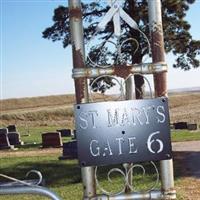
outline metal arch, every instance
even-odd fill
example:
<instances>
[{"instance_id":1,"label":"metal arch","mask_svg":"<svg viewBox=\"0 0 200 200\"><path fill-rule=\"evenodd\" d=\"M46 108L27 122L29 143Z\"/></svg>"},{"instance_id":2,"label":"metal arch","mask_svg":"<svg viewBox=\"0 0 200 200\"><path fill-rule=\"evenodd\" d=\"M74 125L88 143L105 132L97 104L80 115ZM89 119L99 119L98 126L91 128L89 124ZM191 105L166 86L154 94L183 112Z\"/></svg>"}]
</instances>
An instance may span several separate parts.
<instances>
[{"instance_id":1,"label":"metal arch","mask_svg":"<svg viewBox=\"0 0 200 200\"><path fill-rule=\"evenodd\" d=\"M153 98L153 94L150 82L149 81L145 76L139 73L133 73L135 74L131 74L125 79L124 83L125 82L131 77L134 75L138 75L143 77L147 83L150 91L150 96L152 100ZM136 87L136 89L137 89L137 88Z\"/></svg>"},{"instance_id":2,"label":"metal arch","mask_svg":"<svg viewBox=\"0 0 200 200\"><path fill-rule=\"evenodd\" d=\"M99 76L95 79L93 81L90 86L90 101L93 102L95 101L93 100L91 90L92 92L92 88L95 83L96 82L100 79L103 78L108 77L115 80L120 87L120 94L118 98L115 100L121 100L125 98L125 96L123 86L117 78L113 76L105 75L101 75L103 76Z\"/></svg>"}]
</instances>

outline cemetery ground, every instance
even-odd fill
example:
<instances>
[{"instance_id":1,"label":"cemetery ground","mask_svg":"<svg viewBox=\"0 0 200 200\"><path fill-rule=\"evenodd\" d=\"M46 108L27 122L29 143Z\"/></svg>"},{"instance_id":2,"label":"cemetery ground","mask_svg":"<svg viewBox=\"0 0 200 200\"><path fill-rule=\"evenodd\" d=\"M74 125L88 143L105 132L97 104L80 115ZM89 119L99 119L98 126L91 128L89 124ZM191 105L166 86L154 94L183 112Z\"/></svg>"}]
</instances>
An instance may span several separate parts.
<instances>
[{"instance_id":1,"label":"cemetery ground","mask_svg":"<svg viewBox=\"0 0 200 200\"><path fill-rule=\"evenodd\" d=\"M58 157L62 155L62 148L55 148L41 149L41 133L49 131L54 131L63 128L74 128L73 115L73 108L74 96L58 96L31 98L9 100L5 100L1 105L0 123L2 127L11 124L17 124L17 128L21 135L21 140L26 144L23 146L19 146L17 150L0 151L0 172L19 179L26 179L25 174L32 169L40 170L45 180L45 186L57 192L60 197L67 200L74 200L81 199L82 194L81 175L77 160L58 160ZM178 151L174 152L175 184L179 200L196 200L200 199L200 177L190 173L190 166L187 159L191 156L190 152L182 151ZM178 93L170 96L170 105L171 121L187 121L191 123L200 123L200 93ZM143 180L141 168L134 171L134 184L138 187L135 189L146 189L150 187L155 179L154 170L149 164L145 164L147 173ZM200 141L200 131L192 131L180 130L178 131L172 131L172 141L177 142ZM107 168L100 169L100 184L110 191L118 190L124 181L118 174L113 174L113 184L107 183L104 171L109 169ZM21 196L0 196L0 200L15 200L19 199L26 200L30 199L37 200L46 198L36 196L19 195ZM199 149L194 156L200 157L200 145L195 144ZM64 142L68 141L72 138L64 138ZM189 146L195 146L191 142ZM5 181L1 177L0 182ZM193 162L196 157L189 161ZM35 178L34 176L29 178Z\"/></svg>"}]
</instances>

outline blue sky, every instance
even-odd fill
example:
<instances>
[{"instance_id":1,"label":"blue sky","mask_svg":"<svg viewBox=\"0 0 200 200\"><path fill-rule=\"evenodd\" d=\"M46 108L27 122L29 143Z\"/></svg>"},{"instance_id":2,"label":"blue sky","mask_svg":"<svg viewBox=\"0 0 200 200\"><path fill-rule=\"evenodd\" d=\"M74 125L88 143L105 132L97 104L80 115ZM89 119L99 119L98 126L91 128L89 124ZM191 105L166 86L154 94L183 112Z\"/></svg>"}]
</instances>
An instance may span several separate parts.
<instances>
[{"instance_id":1,"label":"blue sky","mask_svg":"<svg viewBox=\"0 0 200 200\"><path fill-rule=\"evenodd\" d=\"M1 94L0 98L12 98L61 94L74 93L74 85L71 77L72 63L71 48L63 49L61 43L58 42L54 43L48 40L42 38L42 32L44 29L52 24L52 20L53 10L59 5L63 5L67 4L67 1L45 0L41 1L37 0L30 1L26 0L17 1L13 0L1 0L1 74ZM176 69L172 69L172 65L174 57L171 55L167 55L167 61L169 65L169 73L168 77L169 83L169 89L200 86L200 69L192 70L188 72L184 72ZM197 0L188 13L187 18L192 25L191 32L195 39L200 39L199 24L198 20L200 17L200 0Z\"/></svg>"}]
</instances>

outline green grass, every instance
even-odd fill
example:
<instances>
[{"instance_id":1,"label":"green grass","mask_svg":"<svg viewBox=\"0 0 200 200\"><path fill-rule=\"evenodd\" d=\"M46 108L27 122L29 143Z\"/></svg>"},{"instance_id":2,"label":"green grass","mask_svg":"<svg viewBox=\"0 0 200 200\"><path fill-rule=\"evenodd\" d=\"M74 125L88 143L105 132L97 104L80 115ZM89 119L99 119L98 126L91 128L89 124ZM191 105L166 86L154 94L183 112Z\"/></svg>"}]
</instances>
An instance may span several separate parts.
<instances>
[{"instance_id":1,"label":"green grass","mask_svg":"<svg viewBox=\"0 0 200 200\"><path fill-rule=\"evenodd\" d=\"M82 198L82 189L80 169L77 163L77 160L69 160L59 161L58 158L61 155L55 155L50 156L41 156L41 155L29 157L18 157L0 158L0 173L6 174L22 180L25 179L25 174L32 169L38 170L42 173L45 180L46 186L56 192L62 199L71 200L77 200ZM54 131L60 128L64 128L65 127L49 126L45 126L41 127L30 127L29 132L30 136L24 136L28 132L22 127L18 128L21 135L21 139L27 144L35 142L38 144L32 145L26 145L19 148L19 152L20 150L27 151L37 148L41 145L41 133L48 131ZM142 179L142 173L141 169L134 170L134 183L137 187L138 190L143 190L151 187L154 182L155 178L154 169L149 164L145 164L147 171L147 175ZM113 173L111 177L114 182L110 183L106 180L105 172L109 170L111 166L107 167L100 167L99 171L100 179L100 185L107 189L108 191L113 192L120 189L123 184L123 180L120 176L120 174ZM172 141L200 140L200 132L178 131L172 131ZM13 196L0 196L0 200L19 200L17 199L26 200L44 200L48 199L39 196L21 195L17 195ZM180 175L181 168L180 164L175 161L175 175L176 183L180 185ZM181 194L178 194L178 199L183 199ZM0 182L5 181L4 179L0 178ZM68 137L65 141L69 140ZM123 169L121 165L120 168ZM98 190L99 194L101 192ZM156 187L159 188L159 185Z\"/></svg>"},{"instance_id":2,"label":"green grass","mask_svg":"<svg viewBox=\"0 0 200 200\"><path fill-rule=\"evenodd\" d=\"M44 156L24 157L20 157L0 158L0 172L7 175L12 176L21 180L25 179L25 174L32 169L39 170L42 174L46 184L45 187L49 188L55 192L64 200L77 200L82 199L82 187L80 169L78 165L76 160L59 161L57 155L52 156ZM146 176L142 177L142 171L139 167L134 169L134 184L138 187L134 188L140 191L150 189L156 180L154 167L148 163L144 163L146 171ZM110 192L115 192L120 191L123 186L123 180L119 173L113 173L111 176L113 182L111 183L107 181L106 175L109 170L114 167L120 167L123 171L123 167L121 165L119 166L99 167L98 172L99 181L101 186ZM0 196L0 200L39 200L45 200L48 199L40 196L24 195L7 195L3 196ZM175 177L176 183L180 183L180 167L179 163L175 162ZM179 192L177 200L183 200L182 196ZM5 179L0 178L0 182L5 182ZM159 183L156 188L160 188L160 183ZM100 194L100 190L98 188L97 192ZM36 177L32 176L30 179Z\"/></svg>"},{"instance_id":3,"label":"green grass","mask_svg":"<svg viewBox=\"0 0 200 200\"><path fill-rule=\"evenodd\" d=\"M37 126L35 127L31 127L27 128L23 127L19 127L18 129L20 133L21 137L21 140L26 144L23 146L18 146L18 150L22 151L26 150L30 149L29 150L41 147L42 145L42 139L41 134L45 132L51 131L55 131L58 129L67 128L63 126ZM175 131L174 129L171 133L172 142L193 141L191 140L200 140L200 131L195 131L181 130ZM71 137L64 137L62 138L63 142L67 142L67 141L71 140ZM26 135L29 134L29 136Z\"/></svg>"},{"instance_id":4,"label":"green grass","mask_svg":"<svg viewBox=\"0 0 200 200\"><path fill-rule=\"evenodd\" d=\"M177 131L172 131L171 138L172 136L172 142L178 142L189 141L200 140L200 131L191 131L183 130L179 130Z\"/></svg>"},{"instance_id":5,"label":"green grass","mask_svg":"<svg viewBox=\"0 0 200 200\"><path fill-rule=\"evenodd\" d=\"M37 157L31 157L5 158L1 160L0 172L19 179L24 179L26 173L32 169L38 170L42 173L45 180L47 186L55 191L64 199L80 199L81 186L80 181L80 171L77 165L77 161L74 160L70 161L58 161L58 156L39 156ZM16 196L12 197L0 196L0 199L38 199L45 199L40 197L31 197L27 195L20 196L22 197ZM0 180L3 181L2 178ZM69 197L72 196L72 198Z\"/></svg>"},{"instance_id":6,"label":"green grass","mask_svg":"<svg viewBox=\"0 0 200 200\"><path fill-rule=\"evenodd\" d=\"M0 172L19 179L24 179L25 175L29 170L33 169L41 171L46 182L46 186L56 192L62 199L71 200L76 200L81 199L82 195L82 189L80 169L78 165L76 160L66 161L59 161L57 156L40 156L36 157L31 157L6 158L0 159L1 164L0 167ZM146 189L152 186L152 181L155 180L155 176L153 175L154 169L148 164L145 165L147 171L147 175L143 179L142 176L141 169L135 169L135 184L137 184L137 189ZM99 179L101 186L105 187L109 191L113 192L120 189L123 184L123 180L119 174L113 174L112 179L113 180L112 184L108 183L105 176L105 171L109 171L110 167L103 167L99 172L99 177L103 177ZM42 199L46 199L41 197L33 196L31 197L27 195L22 195L18 196L0 196L0 200L15 200L19 199L23 200L30 199L37 200ZM0 182L4 180L0 177Z\"/></svg>"},{"instance_id":7,"label":"green grass","mask_svg":"<svg viewBox=\"0 0 200 200\"><path fill-rule=\"evenodd\" d=\"M17 146L18 150L29 150L37 148L42 146L42 138L41 134L45 132L51 131L55 132L58 129L66 128L67 127L55 126L41 126L37 127L28 127L30 128L19 127L18 130L21 136L21 140L25 143L24 144L23 146ZM71 140L71 137L64 137L62 138L63 142L67 142L67 141Z\"/></svg>"},{"instance_id":8,"label":"green grass","mask_svg":"<svg viewBox=\"0 0 200 200\"><path fill-rule=\"evenodd\" d=\"M65 128L67 127L57 126L41 126L37 127L28 127L30 128L19 127L18 129L21 135L21 140L26 144L23 146L19 147L19 150L29 149L38 148L40 145L41 147L42 140L41 133L47 132L50 131L55 131L58 129ZM180 130L178 131L172 131L171 135L172 139L172 142L191 141L194 140L200 140L200 131L195 132L191 131L184 130ZM64 137L62 142L66 142L70 140L72 138L68 138ZM26 136L28 134L31 136ZM37 144L32 144L35 143Z\"/></svg>"}]
</instances>

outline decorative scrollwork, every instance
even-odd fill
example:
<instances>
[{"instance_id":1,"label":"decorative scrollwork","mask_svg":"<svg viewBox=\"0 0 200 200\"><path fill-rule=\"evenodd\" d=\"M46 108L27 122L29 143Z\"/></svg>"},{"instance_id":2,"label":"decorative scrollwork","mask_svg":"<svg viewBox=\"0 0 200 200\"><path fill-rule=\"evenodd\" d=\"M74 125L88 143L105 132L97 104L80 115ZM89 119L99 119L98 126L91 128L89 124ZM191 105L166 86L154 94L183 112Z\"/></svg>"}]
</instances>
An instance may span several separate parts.
<instances>
[{"instance_id":1,"label":"decorative scrollwork","mask_svg":"<svg viewBox=\"0 0 200 200\"><path fill-rule=\"evenodd\" d=\"M159 173L157 167L154 162L151 161L150 163L153 167L155 171L156 178L155 183L145 190L139 190L136 188L134 182L132 185L133 174L134 176L134 170L137 168L142 169L142 178L144 178L147 173L145 167L141 164L137 164L133 165L131 164L123 165L123 169L121 169L118 167L110 169L107 173L107 180L111 185L113 182L113 180L111 178L111 174L116 173L118 173L122 178L123 185L122 186L118 191L113 192L109 191L102 187L98 178L98 167L95 168L95 176L96 184L98 188L103 194L110 195L117 195L121 194L125 192L126 188L130 188L128 189L135 192L148 192L154 189L155 189L159 182ZM126 166L129 165L129 168ZM130 180L131 177L131 182Z\"/></svg>"},{"instance_id":2,"label":"decorative scrollwork","mask_svg":"<svg viewBox=\"0 0 200 200\"><path fill-rule=\"evenodd\" d=\"M153 97L153 93L152 88L150 82L147 77L146 77L143 75L139 73L137 73L133 74L135 75L131 74L124 80L124 85L128 79L133 76L136 75L142 76L147 83L148 85L150 96L151 100ZM140 93L140 91L136 86L136 90Z\"/></svg>"},{"instance_id":3,"label":"decorative scrollwork","mask_svg":"<svg viewBox=\"0 0 200 200\"><path fill-rule=\"evenodd\" d=\"M91 50L93 50L93 52L97 51L97 53L95 55L96 58L99 58L104 52L105 56L107 54L110 54L110 52L108 53L108 47L113 50L114 49L118 49L117 44L113 41L109 39L106 40L102 42L94 48L91 44L95 43L93 41L95 35L93 35L89 41L86 47L87 52L88 56L87 54L87 59L89 60L89 64L93 67L103 68L107 68L117 63L115 61L113 58L113 63L107 63L107 59L105 57L104 62L104 64L100 64L90 56ZM115 54L119 51L114 51L113 54ZM113 45L114 45L114 48L110 46ZM111 45L107 47L106 46L106 45ZM111 61L111 58L110 59Z\"/></svg>"},{"instance_id":4,"label":"decorative scrollwork","mask_svg":"<svg viewBox=\"0 0 200 200\"><path fill-rule=\"evenodd\" d=\"M133 52L132 56L138 51L139 47L139 42L134 38L130 38L122 39L122 37L113 38L112 33L109 37L109 38L102 42L94 48L94 46L92 46L94 42L93 40L97 41L98 40L94 38L97 34L97 32L95 32L92 36L87 44L86 48L87 52L87 58L89 62L89 63L92 67L105 68L110 67L115 64L121 64L125 62L126 62L127 59L122 59L123 56L122 55L123 53L122 48L125 43L130 42L135 43L136 45L135 49ZM103 52L106 56L105 49L106 51L110 48L110 50L113 50L113 47L106 47L104 46L109 43L112 44L116 50L112 53L116 56L116 59L112 59L114 60L113 63L108 64L105 60L105 62L104 64L100 64L96 61L93 60L90 55L92 49L94 52L97 51L99 52L96 54L95 55L96 58L99 58L102 53L103 55ZM139 33L143 36L147 43L147 49L148 55L151 55L151 48L149 40L145 34L142 30L138 29ZM108 56L110 53L112 52L108 52ZM142 61L145 62L146 60L146 59Z\"/></svg>"},{"instance_id":5,"label":"decorative scrollwork","mask_svg":"<svg viewBox=\"0 0 200 200\"><path fill-rule=\"evenodd\" d=\"M39 186L42 182L43 178L41 172L40 172L36 170L30 170L26 175L27 178L30 174L36 174L38 176L38 180L35 182L29 182L22 180L17 179L13 177L8 176L3 174L0 174L0 177L2 177L13 182L11 184L15 185L17 184L27 186Z\"/></svg>"},{"instance_id":6,"label":"decorative scrollwork","mask_svg":"<svg viewBox=\"0 0 200 200\"><path fill-rule=\"evenodd\" d=\"M142 76L146 82L148 86L149 90L149 94L151 99L153 98L153 93L151 85L149 80L148 79L148 78L141 74L137 73L133 74L131 74L124 80L114 77L116 76L103 75L98 77L91 82L90 87L90 101L93 102L94 102L93 93L91 92L96 91L94 92L99 91L106 90L107 85L106 84L104 78L108 78L112 81L113 79L115 82L114 84L119 86L119 95L115 95L114 101L120 100L124 100L125 98L125 92L124 94L125 88L125 84L129 78L135 75L137 75ZM107 99L105 94L104 92L102 93L103 97L103 101L111 100L109 98ZM141 91L136 87L136 89L139 93Z\"/></svg>"},{"instance_id":7,"label":"decorative scrollwork","mask_svg":"<svg viewBox=\"0 0 200 200\"><path fill-rule=\"evenodd\" d=\"M105 90L106 92L106 87L108 87L104 84L106 84L105 81L100 81L103 80L105 78L109 78L112 82L113 80L116 82L112 84L116 85L117 84L119 88L118 87L119 91L119 95L115 95L117 96L113 99L116 100L124 100L125 98L124 90L123 86L122 81L120 83L120 79L113 76L103 75L104 76L100 76L93 80L91 84L90 85L90 101L93 102L94 102L94 100L93 96L92 91L100 91ZM104 92L102 93L103 95L103 101L106 101L107 100Z\"/></svg>"},{"instance_id":8,"label":"decorative scrollwork","mask_svg":"<svg viewBox=\"0 0 200 200\"><path fill-rule=\"evenodd\" d=\"M36 185L40 185L42 182L43 178L41 172L36 170L30 170L26 175L27 178L30 174L34 174L38 176L38 181L34 184Z\"/></svg>"}]
</instances>

